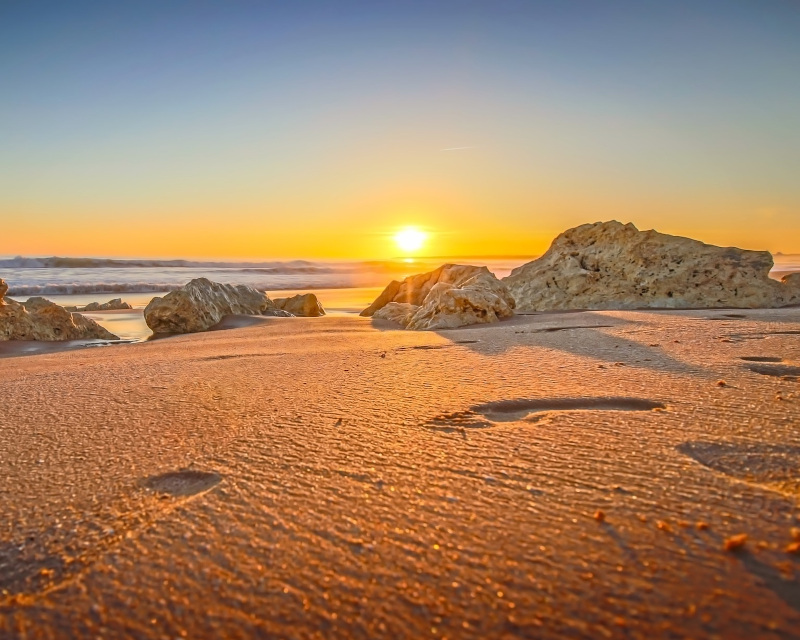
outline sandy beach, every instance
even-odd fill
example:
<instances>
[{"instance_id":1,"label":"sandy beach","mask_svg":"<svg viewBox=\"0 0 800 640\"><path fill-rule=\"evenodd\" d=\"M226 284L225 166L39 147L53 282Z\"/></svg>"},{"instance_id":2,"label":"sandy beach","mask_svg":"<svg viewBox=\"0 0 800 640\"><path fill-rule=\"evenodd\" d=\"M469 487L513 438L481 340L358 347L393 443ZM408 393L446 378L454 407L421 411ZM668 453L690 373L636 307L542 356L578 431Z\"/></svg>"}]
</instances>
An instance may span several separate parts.
<instances>
[{"instance_id":1,"label":"sandy beach","mask_svg":"<svg viewBox=\"0 0 800 640\"><path fill-rule=\"evenodd\" d=\"M800 525L800 308L776 310L655 311L546 313L518 316L498 324L438 332L401 332L384 323L356 317L231 319L226 330L104 348L0 359L0 637L41 638L98 637L230 638L681 637L770 638L800 637L800 556L787 552ZM725 543L742 534L748 537L742 549L725 551Z\"/></svg>"}]
</instances>

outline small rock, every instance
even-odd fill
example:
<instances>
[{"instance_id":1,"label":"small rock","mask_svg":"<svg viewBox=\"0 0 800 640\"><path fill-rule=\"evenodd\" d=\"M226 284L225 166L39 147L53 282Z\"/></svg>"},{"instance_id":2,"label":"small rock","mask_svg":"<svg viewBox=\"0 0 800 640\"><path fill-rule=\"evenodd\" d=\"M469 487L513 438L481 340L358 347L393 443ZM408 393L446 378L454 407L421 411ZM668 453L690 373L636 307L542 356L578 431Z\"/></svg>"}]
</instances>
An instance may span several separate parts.
<instances>
[{"instance_id":1,"label":"small rock","mask_svg":"<svg viewBox=\"0 0 800 640\"><path fill-rule=\"evenodd\" d=\"M746 545L748 538L747 534L742 533L727 538L724 543L723 549L728 552L732 552L737 551L741 549Z\"/></svg>"},{"instance_id":2,"label":"small rock","mask_svg":"<svg viewBox=\"0 0 800 640\"><path fill-rule=\"evenodd\" d=\"M278 308L286 311L295 316L304 317L319 317L327 314L314 293L307 293L306 294L298 295L286 298L275 298L273 301Z\"/></svg>"}]
</instances>

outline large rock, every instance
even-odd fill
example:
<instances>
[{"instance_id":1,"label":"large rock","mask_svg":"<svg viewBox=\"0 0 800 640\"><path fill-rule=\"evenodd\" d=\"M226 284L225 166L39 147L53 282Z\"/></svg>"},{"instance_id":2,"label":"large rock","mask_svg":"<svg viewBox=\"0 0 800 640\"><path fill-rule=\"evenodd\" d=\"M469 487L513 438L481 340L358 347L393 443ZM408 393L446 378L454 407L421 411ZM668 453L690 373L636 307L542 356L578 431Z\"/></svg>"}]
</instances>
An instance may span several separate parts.
<instances>
[{"instance_id":1,"label":"large rock","mask_svg":"<svg viewBox=\"0 0 800 640\"><path fill-rule=\"evenodd\" d=\"M92 320L76 313L72 313L50 301L40 297L32 297L23 304L3 297L9 288L6 283L0 278L0 340L51 341L81 340L92 339L117 340L120 339Z\"/></svg>"},{"instance_id":2,"label":"large rock","mask_svg":"<svg viewBox=\"0 0 800 640\"><path fill-rule=\"evenodd\" d=\"M361 316L370 317L378 310L390 302L406 303L421 306L434 285L441 282L459 286L477 274L484 273L494 278L487 268L468 265L462 265L446 264L431 272L409 276L401 282L392 281L371 305L361 312Z\"/></svg>"},{"instance_id":3,"label":"large rock","mask_svg":"<svg viewBox=\"0 0 800 640\"><path fill-rule=\"evenodd\" d=\"M481 323L495 322L502 318L513 315L514 301L506 288L487 268L464 265L444 265L432 272L410 276L402 282L393 281L361 315L393 321L408 329L415 330L431 330L452 328Z\"/></svg>"},{"instance_id":4,"label":"large rock","mask_svg":"<svg viewBox=\"0 0 800 640\"><path fill-rule=\"evenodd\" d=\"M515 269L504 280L520 311L587 309L682 308L763 308L787 306L800 303L800 280L791 275L778 282L767 276L773 264L771 253L713 246L692 239L648 231L640 231L633 225L611 221L583 225L566 231L557 237L542 257Z\"/></svg>"},{"instance_id":5,"label":"large rock","mask_svg":"<svg viewBox=\"0 0 800 640\"><path fill-rule=\"evenodd\" d=\"M434 330L455 328L468 325L494 322L514 314L514 301L498 280L488 270L486 274L481 273L471 278L461 286L440 282L434 285L422 304L406 325L407 330Z\"/></svg>"},{"instance_id":6,"label":"large rock","mask_svg":"<svg viewBox=\"0 0 800 640\"><path fill-rule=\"evenodd\" d=\"M319 317L325 315L325 311L313 292L308 294L297 295L285 298L275 298L273 301L277 308L284 310L295 316L306 317Z\"/></svg>"},{"instance_id":7,"label":"large rock","mask_svg":"<svg viewBox=\"0 0 800 640\"><path fill-rule=\"evenodd\" d=\"M292 317L291 314L278 308L265 294L245 285L231 285L216 283L204 278L199 278L191 281L180 289L170 292L166 296L153 298L144 310L145 322L155 334L191 333L204 331L217 324L227 315L236 314Z\"/></svg>"}]
</instances>

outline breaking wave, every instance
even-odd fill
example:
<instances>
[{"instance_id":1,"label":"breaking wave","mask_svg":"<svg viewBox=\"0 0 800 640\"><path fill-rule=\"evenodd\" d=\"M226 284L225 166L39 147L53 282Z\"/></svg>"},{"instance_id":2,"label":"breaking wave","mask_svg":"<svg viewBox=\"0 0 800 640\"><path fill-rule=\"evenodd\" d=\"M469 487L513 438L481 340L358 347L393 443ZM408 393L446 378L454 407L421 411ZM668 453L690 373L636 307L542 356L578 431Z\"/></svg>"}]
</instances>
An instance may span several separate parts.
<instances>
[{"instance_id":1,"label":"breaking wave","mask_svg":"<svg viewBox=\"0 0 800 640\"><path fill-rule=\"evenodd\" d=\"M251 271L277 273L331 273L352 268L349 264L338 267L317 264L303 260L295 260L284 262L231 262L175 260L130 260L80 257L30 257L19 256L0 260L0 268L48 269L137 268L166 268L219 269L237 269L247 272Z\"/></svg>"},{"instance_id":2,"label":"breaking wave","mask_svg":"<svg viewBox=\"0 0 800 640\"><path fill-rule=\"evenodd\" d=\"M364 272L363 266L357 263L316 263L302 260L259 262L230 262L175 260L120 260L99 258L25 257L0 259L0 275L8 283L10 296L73 295L100 293L116 294L165 292L179 288L194 278L205 277L213 281L231 284L242 284L266 291L270 290L347 288L357 286L366 279L372 280L373 276Z\"/></svg>"},{"instance_id":3,"label":"breaking wave","mask_svg":"<svg viewBox=\"0 0 800 640\"><path fill-rule=\"evenodd\" d=\"M188 281L184 279L179 282L105 282L83 283L76 282L62 283L22 284L9 284L8 296L14 296L70 295L96 293L152 293L165 292L180 288ZM277 290L346 288L353 285L349 280L303 281L295 280L288 282L277 282L273 281L246 283L250 286L262 291Z\"/></svg>"},{"instance_id":4,"label":"breaking wave","mask_svg":"<svg viewBox=\"0 0 800 640\"><path fill-rule=\"evenodd\" d=\"M416 260L397 260L353 262L290 260L285 261L235 262L136 259L122 260L98 258L28 257L0 258L0 276L9 285L9 295L20 297L60 295L112 294L116 295L166 292L182 287L192 279L203 277L216 282L246 285L263 291L337 289L360 287L384 287L390 280L401 280L408 275L429 271L451 260L435 258ZM522 261L516 258L473 261L468 258L462 262L468 264L485 264L501 278Z\"/></svg>"}]
</instances>

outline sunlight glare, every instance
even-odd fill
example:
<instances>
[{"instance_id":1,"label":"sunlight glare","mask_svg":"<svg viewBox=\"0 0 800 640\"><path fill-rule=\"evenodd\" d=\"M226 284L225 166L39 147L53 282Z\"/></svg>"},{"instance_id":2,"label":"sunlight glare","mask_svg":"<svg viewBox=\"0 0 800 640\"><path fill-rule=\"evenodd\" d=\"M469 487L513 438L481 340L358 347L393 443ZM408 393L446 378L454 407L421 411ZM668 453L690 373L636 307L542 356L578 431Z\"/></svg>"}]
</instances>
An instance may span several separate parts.
<instances>
[{"instance_id":1,"label":"sunlight glare","mask_svg":"<svg viewBox=\"0 0 800 640\"><path fill-rule=\"evenodd\" d=\"M394 236L395 243L404 253L412 253L421 249L428 237L427 233L416 228L410 227L398 231Z\"/></svg>"}]
</instances>

